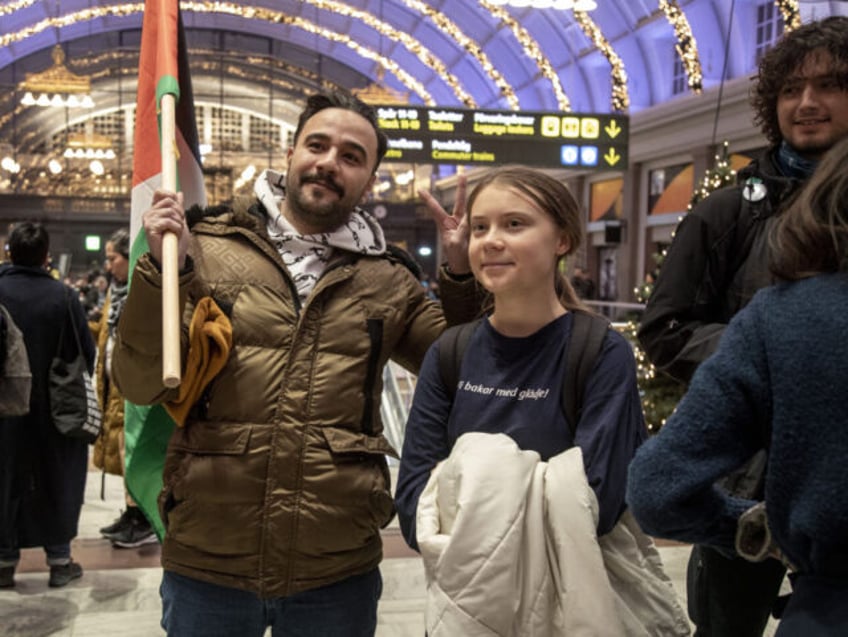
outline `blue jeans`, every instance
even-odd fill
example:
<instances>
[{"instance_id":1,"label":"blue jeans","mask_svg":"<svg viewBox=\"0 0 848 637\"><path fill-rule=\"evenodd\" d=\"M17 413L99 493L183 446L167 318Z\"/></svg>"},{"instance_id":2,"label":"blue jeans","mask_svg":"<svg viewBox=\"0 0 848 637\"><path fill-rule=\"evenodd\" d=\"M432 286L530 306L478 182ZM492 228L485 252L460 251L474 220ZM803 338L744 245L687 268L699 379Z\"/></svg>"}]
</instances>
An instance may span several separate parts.
<instances>
[{"instance_id":1,"label":"blue jeans","mask_svg":"<svg viewBox=\"0 0 848 637\"><path fill-rule=\"evenodd\" d=\"M261 599L254 593L204 582L168 571L164 572L160 592L163 604L162 626L170 637L262 637L268 626L272 627L272 637L372 637L376 631L377 619L377 606L382 590L382 578L378 568L369 572L348 578L330 585L280 598Z\"/></svg>"},{"instance_id":2,"label":"blue jeans","mask_svg":"<svg viewBox=\"0 0 848 637\"><path fill-rule=\"evenodd\" d=\"M43 547L46 557L46 561L48 565L61 565L66 564L70 560L71 552L70 542L61 544L46 546ZM17 566L20 559L20 548L0 548L0 567Z\"/></svg>"}]
</instances>

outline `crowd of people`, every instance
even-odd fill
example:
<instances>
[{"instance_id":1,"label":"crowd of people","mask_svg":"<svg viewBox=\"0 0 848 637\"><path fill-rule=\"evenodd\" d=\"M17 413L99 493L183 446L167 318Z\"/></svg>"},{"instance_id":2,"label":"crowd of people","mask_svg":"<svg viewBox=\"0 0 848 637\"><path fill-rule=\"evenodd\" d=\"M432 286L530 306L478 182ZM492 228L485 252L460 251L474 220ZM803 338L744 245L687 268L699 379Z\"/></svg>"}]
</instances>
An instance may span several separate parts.
<instances>
[{"instance_id":1,"label":"crowd of people","mask_svg":"<svg viewBox=\"0 0 848 637\"><path fill-rule=\"evenodd\" d=\"M562 264L582 246L583 224L578 203L565 185L542 171L518 166L493 168L469 192L463 175L450 213L426 190L419 194L438 227L445 261L436 281L424 280L408 255L388 243L378 222L362 208L388 144L371 107L343 91L314 94L300 115L283 170L260 173L251 196L222 205L184 210L182 194L158 189L142 219L149 249L128 272L129 236L121 230L107 242L108 281L94 272L76 297L47 273L48 236L39 224L19 224L9 237L11 264L0 269L0 301L23 329L34 377L30 414L0 424L0 587L12 587L21 547L43 546L54 587L83 575L69 548L77 528L88 458L87 445L58 434L46 410L45 376L64 324L91 325L77 335L96 379L105 419L92 462L106 472L125 474L124 401L166 407L176 421L165 448L143 451L163 454L162 488L153 507L127 497L127 508L104 534L120 547L155 541L153 526L163 527L162 626L173 637L282 634L374 636L381 589L382 529L397 511L405 539L424 559L427 582L426 626L429 635L688 635L691 621L698 637L760 637L771 614L781 617L777 635L848 635L848 499L841 490L848 412L842 397L848 279L848 18L832 17L794 29L762 57L752 94L753 111L770 147L739 175L739 185L713 192L683 219L655 284L638 335L653 364L690 387L664 429L647 439L632 347L580 300L593 297L585 271L564 277ZM161 321L163 238L177 235L183 356L218 366L186 369L198 390L189 394L162 384ZM398 455L381 433L382 369L391 358L418 375L393 498L386 457ZM692 543L685 616L648 534ZM793 592L788 602L777 597L788 568Z\"/></svg>"}]
</instances>

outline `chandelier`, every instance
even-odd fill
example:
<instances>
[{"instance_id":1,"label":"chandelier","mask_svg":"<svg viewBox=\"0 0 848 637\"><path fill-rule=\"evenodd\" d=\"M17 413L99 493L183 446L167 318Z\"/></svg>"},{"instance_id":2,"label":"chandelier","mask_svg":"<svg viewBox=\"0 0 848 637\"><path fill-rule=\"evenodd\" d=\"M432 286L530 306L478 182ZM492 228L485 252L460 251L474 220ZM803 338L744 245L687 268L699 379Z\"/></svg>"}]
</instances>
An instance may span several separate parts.
<instances>
[{"instance_id":1,"label":"chandelier","mask_svg":"<svg viewBox=\"0 0 848 637\"><path fill-rule=\"evenodd\" d=\"M594 0L489 0L493 5L507 5L518 8L523 8L528 7L540 9L570 10L579 11L591 11L597 8L597 2Z\"/></svg>"},{"instance_id":2,"label":"chandelier","mask_svg":"<svg viewBox=\"0 0 848 637\"><path fill-rule=\"evenodd\" d=\"M56 45L52 52L53 66L40 73L27 73L25 79L20 85L20 90L25 92L21 102L25 106L47 106L76 108L77 107L90 108L95 106L90 94L90 78L86 76L81 76L74 73L65 66L65 54L60 44Z\"/></svg>"},{"instance_id":3,"label":"chandelier","mask_svg":"<svg viewBox=\"0 0 848 637\"><path fill-rule=\"evenodd\" d=\"M112 141L108 136L94 133L69 133L67 137L67 146L63 154L66 159L115 159L116 155L112 147Z\"/></svg>"}]
</instances>

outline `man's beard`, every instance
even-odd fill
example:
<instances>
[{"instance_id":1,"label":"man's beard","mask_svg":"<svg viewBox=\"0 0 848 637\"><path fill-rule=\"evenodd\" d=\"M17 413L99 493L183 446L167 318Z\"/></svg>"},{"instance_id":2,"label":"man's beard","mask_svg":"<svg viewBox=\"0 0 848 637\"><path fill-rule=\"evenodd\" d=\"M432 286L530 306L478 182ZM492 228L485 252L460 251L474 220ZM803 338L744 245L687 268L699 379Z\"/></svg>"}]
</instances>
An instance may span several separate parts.
<instances>
[{"instance_id":1,"label":"man's beard","mask_svg":"<svg viewBox=\"0 0 848 637\"><path fill-rule=\"evenodd\" d=\"M339 227L347 221L352 211L353 206L345 200L345 194L344 189L333 181L331 177L324 177L313 175L304 175L299 179L299 183L293 184L295 178L291 177L286 189L286 205L295 218L314 228L318 228L322 232L332 231ZM303 187L311 183L316 183L332 190L337 193L338 199L330 201L317 203L306 199L303 195Z\"/></svg>"}]
</instances>

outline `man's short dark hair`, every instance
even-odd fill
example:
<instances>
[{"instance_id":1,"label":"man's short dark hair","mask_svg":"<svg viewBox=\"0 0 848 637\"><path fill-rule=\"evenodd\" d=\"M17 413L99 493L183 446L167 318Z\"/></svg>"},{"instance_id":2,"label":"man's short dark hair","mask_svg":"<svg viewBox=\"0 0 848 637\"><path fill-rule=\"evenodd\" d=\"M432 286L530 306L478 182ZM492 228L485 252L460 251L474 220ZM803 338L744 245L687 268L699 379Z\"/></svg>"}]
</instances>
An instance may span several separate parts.
<instances>
[{"instance_id":1,"label":"man's short dark hair","mask_svg":"<svg viewBox=\"0 0 848 637\"><path fill-rule=\"evenodd\" d=\"M759 125L771 145L778 145L782 140L777 114L777 103L778 97L786 81L795 70L806 61L809 55L818 50L827 51L832 57L834 78L841 83L843 90L848 89L848 16L832 16L819 21L808 23L786 34L761 58L756 82L751 94L751 102L754 112L754 124Z\"/></svg>"},{"instance_id":2,"label":"man's short dark hair","mask_svg":"<svg viewBox=\"0 0 848 637\"><path fill-rule=\"evenodd\" d=\"M338 89L328 93L319 93L311 95L307 100L306 106L299 116L292 143L296 144L302 130L308 120L319 112L327 108L339 108L353 111L366 119L374 129L377 139L377 160L374 167L375 172L387 151L387 137L379 128L376 113L372 107L348 92Z\"/></svg>"},{"instance_id":3,"label":"man's short dark hair","mask_svg":"<svg viewBox=\"0 0 848 637\"><path fill-rule=\"evenodd\" d=\"M49 236L46 229L39 223L26 222L15 225L9 239L9 248L10 258L13 264L22 266L39 267L43 266L46 262L49 249Z\"/></svg>"}]
</instances>

